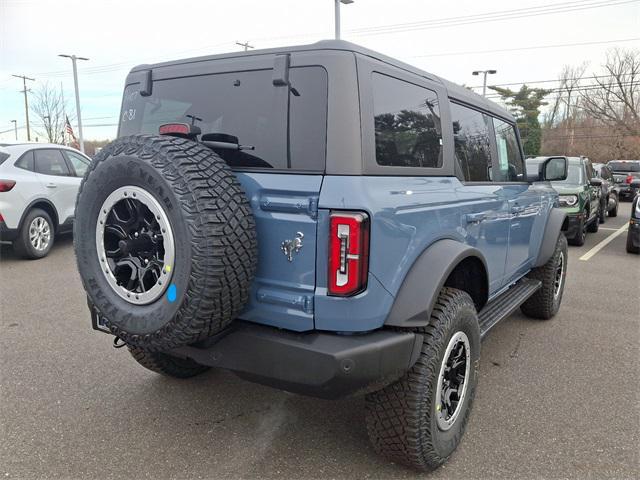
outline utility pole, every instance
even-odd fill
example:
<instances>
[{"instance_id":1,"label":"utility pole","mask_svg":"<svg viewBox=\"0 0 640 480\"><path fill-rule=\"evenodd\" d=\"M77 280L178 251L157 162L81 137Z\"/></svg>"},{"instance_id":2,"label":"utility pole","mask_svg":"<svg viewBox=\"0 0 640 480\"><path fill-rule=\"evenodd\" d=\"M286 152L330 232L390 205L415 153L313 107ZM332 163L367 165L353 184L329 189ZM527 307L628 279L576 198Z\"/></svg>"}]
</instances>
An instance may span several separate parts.
<instances>
[{"instance_id":1,"label":"utility pole","mask_svg":"<svg viewBox=\"0 0 640 480\"><path fill-rule=\"evenodd\" d=\"M27 77L24 75L11 75L14 77L23 79L23 91L20 93L24 93L25 111L26 119L27 137L28 142L31 140L30 133L29 114L28 101L28 97L27 93L29 91L26 86L26 80L35 81L34 78Z\"/></svg>"},{"instance_id":2,"label":"utility pole","mask_svg":"<svg viewBox=\"0 0 640 480\"><path fill-rule=\"evenodd\" d=\"M79 139L80 145L80 149L84 154L84 141L82 125L80 104L76 61L81 60L87 61L90 59L83 57L77 57L74 53L74 55L59 54L58 56L66 58L70 58L72 62L74 81L76 106L78 125Z\"/></svg>"},{"instance_id":3,"label":"utility pole","mask_svg":"<svg viewBox=\"0 0 640 480\"><path fill-rule=\"evenodd\" d=\"M340 39L340 3L347 5L350 4L354 3L354 0L334 0L335 6L335 39L338 40Z\"/></svg>"},{"instance_id":4,"label":"utility pole","mask_svg":"<svg viewBox=\"0 0 640 480\"><path fill-rule=\"evenodd\" d=\"M483 97L486 96L487 76L489 74L496 74L498 70L490 70L474 71L473 70L472 75L476 76L480 74L483 74L484 78L483 83L483 91L482 93Z\"/></svg>"},{"instance_id":5,"label":"utility pole","mask_svg":"<svg viewBox=\"0 0 640 480\"><path fill-rule=\"evenodd\" d=\"M12 120L10 121L14 124L15 138L16 142L18 139L17 124L17 120Z\"/></svg>"},{"instance_id":6,"label":"utility pole","mask_svg":"<svg viewBox=\"0 0 640 480\"><path fill-rule=\"evenodd\" d=\"M244 42L244 43L236 41L235 43L240 46L244 47L244 51L246 52L250 47L251 49L255 48L254 46L250 45L248 41Z\"/></svg>"},{"instance_id":7,"label":"utility pole","mask_svg":"<svg viewBox=\"0 0 640 480\"><path fill-rule=\"evenodd\" d=\"M62 109L63 115L63 119L62 121L64 125L62 131L62 144L67 145L65 133L66 133L66 123L67 119L66 112L66 107L64 97L64 90L62 81L60 82Z\"/></svg>"}]
</instances>

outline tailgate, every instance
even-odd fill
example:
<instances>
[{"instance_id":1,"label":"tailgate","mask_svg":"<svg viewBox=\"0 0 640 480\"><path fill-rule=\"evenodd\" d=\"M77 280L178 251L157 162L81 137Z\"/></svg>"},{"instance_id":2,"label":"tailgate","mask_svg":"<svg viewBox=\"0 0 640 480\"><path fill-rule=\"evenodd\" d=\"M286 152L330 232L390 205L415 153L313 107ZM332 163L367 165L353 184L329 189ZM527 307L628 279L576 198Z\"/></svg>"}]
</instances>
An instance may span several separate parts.
<instances>
[{"instance_id":1,"label":"tailgate","mask_svg":"<svg viewBox=\"0 0 640 480\"><path fill-rule=\"evenodd\" d=\"M314 329L313 301L316 277L316 244L318 199L323 175L309 175L235 172L250 199L256 223L258 243L258 267L249 304L239 317L245 320L300 331ZM283 249L283 242L289 242L290 257ZM294 244L296 237L299 239L297 252Z\"/></svg>"}]
</instances>

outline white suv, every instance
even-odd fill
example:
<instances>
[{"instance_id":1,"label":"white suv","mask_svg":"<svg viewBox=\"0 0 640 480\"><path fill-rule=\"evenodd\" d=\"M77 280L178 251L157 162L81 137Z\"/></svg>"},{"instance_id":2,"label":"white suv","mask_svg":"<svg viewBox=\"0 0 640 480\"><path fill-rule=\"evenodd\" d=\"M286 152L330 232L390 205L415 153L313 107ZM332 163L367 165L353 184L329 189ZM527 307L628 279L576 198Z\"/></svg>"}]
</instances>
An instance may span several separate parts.
<instances>
[{"instance_id":1,"label":"white suv","mask_svg":"<svg viewBox=\"0 0 640 480\"><path fill-rule=\"evenodd\" d=\"M13 242L14 250L24 257L34 259L46 256L54 243L55 235L72 229L76 197L81 179L92 160L76 150L59 145L26 143L9 145L0 143L0 240Z\"/></svg>"}]
</instances>

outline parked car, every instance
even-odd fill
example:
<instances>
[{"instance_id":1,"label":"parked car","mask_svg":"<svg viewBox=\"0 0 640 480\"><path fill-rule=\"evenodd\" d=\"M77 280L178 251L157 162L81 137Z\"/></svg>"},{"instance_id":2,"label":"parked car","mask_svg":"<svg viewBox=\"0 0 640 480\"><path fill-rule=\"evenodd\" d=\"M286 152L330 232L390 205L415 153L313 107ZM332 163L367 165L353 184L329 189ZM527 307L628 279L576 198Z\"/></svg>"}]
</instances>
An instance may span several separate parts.
<instances>
[{"instance_id":1,"label":"parked car","mask_svg":"<svg viewBox=\"0 0 640 480\"><path fill-rule=\"evenodd\" d=\"M610 168L607 164L599 163L594 163L593 166L595 172L598 178L602 180L600 212L600 223L604 223L607 215L610 217L616 217L619 203L618 194L616 187L616 183L612 172Z\"/></svg>"},{"instance_id":2,"label":"parked car","mask_svg":"<svg viewBox=\"0 0 640 480\"><path fill-rule=\"evenodd\" d=\"M631 184L634 179L640 179L640 160L612 160L607 163L613 174L619 198L632 200L638 191L638 188L634 188Z\"/></svg>"},{"instance_id":3,"label":"parked car","mask_svg":"<svg viewBox=\"0 0 640 480\"><path fill-rule=\"evenodd\" d=\"M80 152L71 148L55 144L25 143L21 144L0 144L0 240L12 242L14 250L21 256L31 259L42 258L48 254L58 234L71 231L73 225L75 202L81 179L90 164L91 160Z\"/></svg>"},{"instance_id":4,"label":"parked car","mask_svg":"<svg viewBox=\"0 0 640 480\"><path fill-rule=\"evenodd\" d=\"M570 244L580 246L584 244L587 232L597 232L599 228L602 180L595 177L592 165L587 157L566 157L568 161L568 173L567 178L561 181L552 182L553 187L559 194L558 204L567 213L568 227L565 233ZM538 157L544 159L550 157Z\"/></svg>"},{"instance_id":5,"label":"parked car","mask_svg":"<svg viewBox=\"0 0 640 480\"><path fill-rule=\"evenodd\" d=\"M79 272L88 296L93 327L111 334L145 368L170 376L191 377L212 366L232 370L244 378L299 393L329 398L366 393L367 430L377 452L421 470L441 466L457 447L467 423L477 385L480 339L518 307L531 318L550 319L560 309L567 269L567 242L561 230L566 214L555 206L558 196L549 182L567 178L566 158L549 158L526 174L516 121L508 111L464 88L393 59L344 41L328 41L304 46L228 54L135 67L126 79L118 137L97 155L79 191L74 243Z\"/></svg>"},{"instance_id":6,"label":"parked car","mask_svg":"<svg viewBox=\"0 0 640 480\"><path fill-rule=\"evenodd\" d=\"M631 216L628 229L626 244L626 248L627 252L636 254L640 253L640 193L637 193L632 203ZM634 179L631 183L636 190L640 190L640 179Z\"/></svg>"}]
</instances>

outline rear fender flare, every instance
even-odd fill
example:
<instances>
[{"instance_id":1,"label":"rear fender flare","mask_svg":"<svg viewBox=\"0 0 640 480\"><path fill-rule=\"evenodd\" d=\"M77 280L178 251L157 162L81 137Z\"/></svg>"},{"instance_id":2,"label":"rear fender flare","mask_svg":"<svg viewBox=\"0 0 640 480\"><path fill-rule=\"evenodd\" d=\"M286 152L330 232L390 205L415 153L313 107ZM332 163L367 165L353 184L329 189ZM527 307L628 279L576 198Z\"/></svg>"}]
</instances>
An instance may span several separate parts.
<instances>
[{"instance_id":1,"label":"rear fender flare","mask_svg":"<svg viewBox=\"0 0 640 480\"><path fill-rule=\"evenodd\" d=\"M385 325L409 328L421 327L427 325L438 296L449 276L459 263L469 257L475 257L481 261L486 273L487 271L486 260L480 251L463 243L450 239L444 239L436 242L423 251L416 260L407 274L396 296Z\"/></svg>"}]
</instances>

